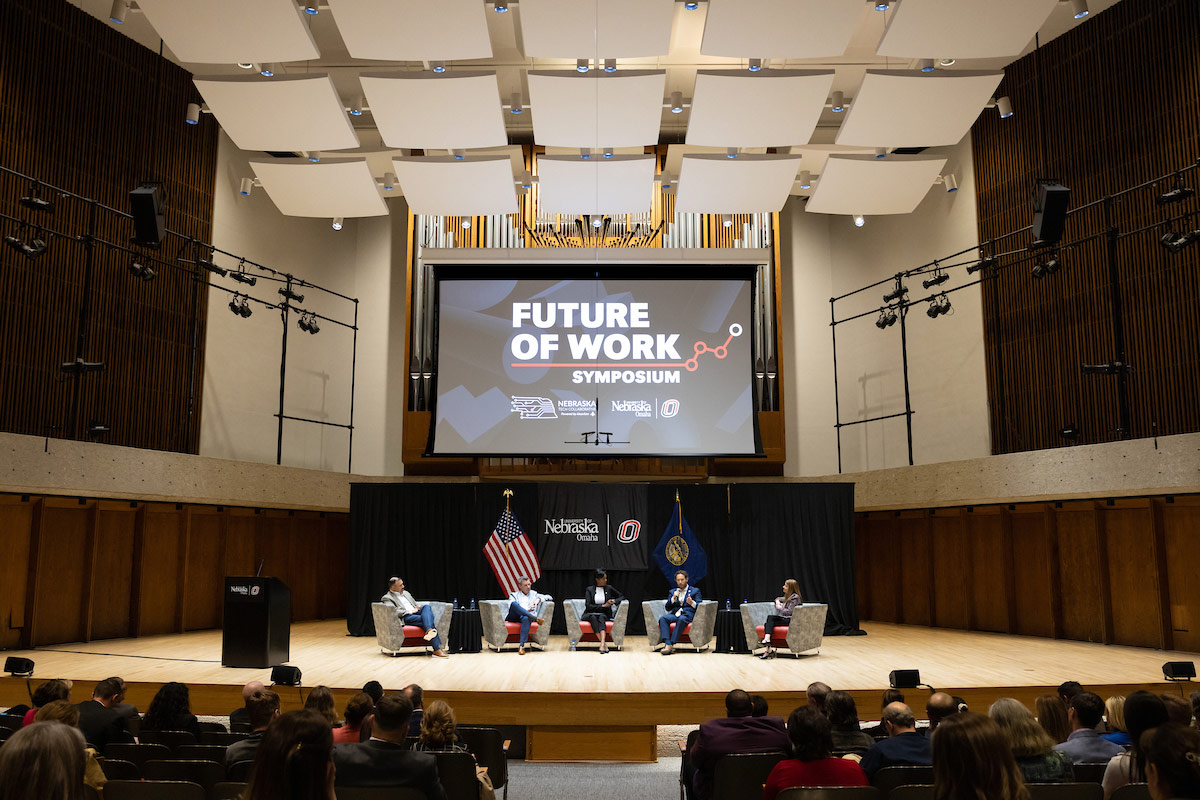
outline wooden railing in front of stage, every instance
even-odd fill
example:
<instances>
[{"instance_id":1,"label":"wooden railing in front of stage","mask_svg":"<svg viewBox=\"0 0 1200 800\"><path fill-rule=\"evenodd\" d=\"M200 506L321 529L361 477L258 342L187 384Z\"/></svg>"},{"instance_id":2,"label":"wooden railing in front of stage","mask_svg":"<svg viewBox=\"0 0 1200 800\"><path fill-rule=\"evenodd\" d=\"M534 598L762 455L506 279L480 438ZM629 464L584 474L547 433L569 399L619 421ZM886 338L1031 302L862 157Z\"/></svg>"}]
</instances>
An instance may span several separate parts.
<instances>
[{"instance_id":1,"label":"wooden railing in front of stage","mask_svg":"<svg viewBox=\"0 0 1200 800\"><path fill-rule=\"evenodd\" d=\"M1200 584L1194 579L1200 570L1200 495L1032 503L857 514L858 607L861 619L1200 652Z\"/></svg>"},{"instance_id":2,"label":"wooden railing in front of stage","mask_svg":"<svg viewBox=\"0 0 1200 800\"><path fill-rule=\"evenodd\" d=\"M0 545L6 557L0 562L0 607L5 623L0 629L0 646L8 649L59 643L163 634L222 627L223 577L254 574L261 561L264 575L277 576L291 587L294 622L345 616L348 514L95 499L0 494Z\"/></svg>"}]
</instances>

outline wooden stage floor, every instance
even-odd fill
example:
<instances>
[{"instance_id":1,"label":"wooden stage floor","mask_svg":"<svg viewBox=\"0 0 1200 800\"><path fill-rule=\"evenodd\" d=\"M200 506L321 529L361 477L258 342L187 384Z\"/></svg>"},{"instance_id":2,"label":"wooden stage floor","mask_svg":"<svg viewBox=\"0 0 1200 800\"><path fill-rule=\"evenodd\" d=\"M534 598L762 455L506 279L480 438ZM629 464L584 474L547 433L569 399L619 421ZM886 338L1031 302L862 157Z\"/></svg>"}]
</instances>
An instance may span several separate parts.
<instances>
[{"instance_id":1,"label":"wooden stage floor","mask_svg":"<svg viewBox=\"0 0 1200 800\"><path fill-rule=\"evenodd\" d=\"M628 637L625 650L602 656L593 650L569 651L566 637L552 637L546 652L456 654L443 661L420 655L392 658L381 654L373 637L348 637L343 619L293 625L290 663L302 669L305 688L322 683L335 689L340 704L368 680L379 680L389 690L419 682L428 697L441 697L454 704L461 721L484 724L557 724L603 719L612 724L691 724L723 713L722 695L734 686L767 696L774 713L783 713L801 702L806 685L818 680L854 693L863 719L877 715L879 694L887 685L890 669L919 668L923 682L962 696L979 711L997 696L1010 695L1027 701L1070 678L1103 694L1129 691L1138 686L1166 692L1160 665L1167 660L1195 660L1196 654L1038 638L865 622L866 637L827 637L818 655L764 661L749 655L681 652L668 659L650 650L644 637ZM131 683L130 700L144 709L161 683L174 680L190 684L194 713L222 714L240 705L240 687L249 680L268 680L267 671L220 667L221 631L202 632L63 645L7 653L36 661L34 684L51 677L71 678L78 684L72 699L83 700L96 681L118 674ZM25 681L9 677L0 680L0 706L27 702ZM926 690L910 690L912 704L920 716ZM283 687L281 696L287 706L299 705L298 693Z\"/></svg>"}]
</instances>

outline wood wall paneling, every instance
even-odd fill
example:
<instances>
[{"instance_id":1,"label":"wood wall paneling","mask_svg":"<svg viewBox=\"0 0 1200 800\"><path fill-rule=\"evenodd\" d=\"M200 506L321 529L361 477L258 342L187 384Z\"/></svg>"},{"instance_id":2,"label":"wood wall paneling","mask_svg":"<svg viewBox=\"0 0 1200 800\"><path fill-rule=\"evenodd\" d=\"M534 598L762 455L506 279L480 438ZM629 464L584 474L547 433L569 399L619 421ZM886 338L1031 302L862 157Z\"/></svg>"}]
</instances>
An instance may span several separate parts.
<instances>
[{"instance_id":1,"label":"wood wall paneling","mask_svg":"<svg viewBox=\"0 0 1200 800\"><path fill-rule=\"evenodd\" d=\"M347 609L347 570L330 568L330 565L341 565L349 563L349 550L350 532L348 515L333 515L325 514L324 557L321 562L322 568L317 578L319 587L322 593L320 618L329 618L345 617Z\"/></svg>"},{"instance_id":2,"label":"wood wall paneling","mask_svg":"<svg viewBox=\"0 0 1200 800\"><path fill-rule=\"evenodd\" d=\"M40 577L36 584L32 645L81 640L85 633L85 616L87 595L84 589L88 556L87 549L91 519L90 509L74 500L50 500L44 505L38 543L36 568Z\"/></svg>"},{"instance_id":3,"label":"wood wall paneling","mask_svg":"<svg viewBox=\"0 0 1200 800\"><path fill-rule=\"evenodd\" d=\"M1045 507L1039 504L1019 506L1011 513L1012 545L1014 568L1014 601L1016 612L1014 633L1050 637L1054 637L1055 631L1052 596L1055 592L1056 582L1052 565L1055 555L1052 538L1055 534L1048 528Z\"/></svg>"},{"instance_id":4,"label":"wood wall paneling","mask_svg":"<svg viewBox=\"0 0 1200 800\"><path fill-rule=\"evenodd\" d=\"M902 585L900 621L907 624L928 625L932 624L932 566L930 556L930 545L928 512L904 512L899 519L898 532L900 560L900 581Z\"/></svg>"},{"instance_id":5,"label":"wood wall paneling","mask_svg":"<svg viewBox=\"0 0 1200 800\"><path fill-rule=\"evenodd\" d=\"M100 511L92 579L93 584L91 624L88 639L120 638L130 635L130 615L134 541L137 511L127 503L102 504Z\"/></svg>"},{"instance_id":6,"label":"wood wall paneling","mask_svg":"<svg viewBox=\"0 0 1200 800\"><path fill-rule=\"evenodd\" d=\"M184 603L183 630L207 629L220 627L222 619L222 600L224 588L224 533L226 515L216 510L192 507L187 510L190 529L187 542L187 575L184 590Z\"/></svg>"},{"instance_id":7,"label":"wood wall paneling","mask_svg":"<svg viewBox=\"0 0 1200 800\"><path fill-rule=\"evenodd\" d=\"M320 618L321 594L317 590L326 573L325 562L322 557L325 532L324 520L317 514L298 514L291 519L290 546L294 555L290 565L290 584L295 585L299 591L292 592L293 617L298 620Z\"/></svg>"},{"instance_id":8,"label":"wood wall paneling","mask_svg":"<svg viewBox=\"0 0 1200 800\"><path fill-rule=\"evenodd\" d=\"M1196 580L1200 572L1200 498L1173 498L1174 502L1163 504L1163 519L1167 582L1169 587L1170 621L1174 647L1183 650L1200 652L1200 580Z\"/></svg>"},{"instance_id":9,"label":"wood wall paneling","mask_svg":"<svg viewBox=\"0 0 1200 800\"><path fill-rule=\"evenodd\" d=\"M150 505L146 508L141 553L135 567L141 574L139 597L140 613L137 635L141 636L176 632L179 607L179 581L181 560L185 551L182 541L186 523L184 515L175 513L175 506Z\"/></svg>"},{"instance_id":10,"label":"wood wall paneling","mask_svg":"<svg viewBox=\"0 0 1200 800\"><path fill-rule=\"evenodd\" d=\"M962 566L971 563L971 543L965 532L965 510L950 509L932 512L930 519L930 533L934 567L932 583L935 596L935 613L934 624L939 627L971 629L973 604L965 601L971 594L971 573Z\"/></svg>"},{"instance_id":11,"label":"wood wall paneling","mask_svg":"<svg viewBox=\"0 0 1200 800\"><path fill-rule=\"evenodd\" d=\"M1104 630L1102 600L1099 581L1100 566L1098 538L1094 508L1092 502L1064 504L1055 514L1059 545L1060 591L1062 599L1063 635L1067 638L1102 643Z\"/></svg>"},{"instance_id":12,"label":"wood wall paneling","mask_svg":"<svg viewBox=\"0 0 1200 800\"><path fill-rule=\"evenodd\" d=\"M21 640L21 633L26 623L26 592L29 569L30 538L34 515L35 503L28 499L10 495L0 495L0 552L4 553L4 558L0 560L0 612L3 623L0 627L0 648L11 648L17 646Z\"/></svg>"},{"instance_id":13,"label":"wood wall paneling","mask_svg":"<svg viewBox=\"0 0 1200 800\"><path fill-rule=\"evenodd\" d=\"M1149 500L1123 501L1116 507L1106 509L1104 513L1114 640L1121 643L1163 648L1163 623L1159 599L1159 589L1154 538L1145 534L1152 529L1152 513Z\"/></svg>"},{"instance_id":14,"label":"wood wall paneling","mask_svg":"<svg viewBox=\"0 0 1200 800\"><path fill-rule=\"evenodd\" d=\"M971 579L971 592L970 597L975 630L1008 632L1009 623L1006 566L1009 562L1009 552L1004 539L1001 509L992 507L975 510L966 516L966 531L971 543L972 560L968 568Z\"/></svg>"}]
</instances>

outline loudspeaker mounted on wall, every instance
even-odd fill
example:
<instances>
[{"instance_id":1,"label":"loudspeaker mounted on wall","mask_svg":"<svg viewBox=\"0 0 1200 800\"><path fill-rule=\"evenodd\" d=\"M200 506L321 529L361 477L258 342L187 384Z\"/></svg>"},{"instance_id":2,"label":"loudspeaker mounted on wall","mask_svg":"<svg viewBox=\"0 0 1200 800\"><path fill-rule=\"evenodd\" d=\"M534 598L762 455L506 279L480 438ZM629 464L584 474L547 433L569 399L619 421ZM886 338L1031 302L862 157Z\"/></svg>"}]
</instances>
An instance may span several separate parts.
<instances>
[{"instance_id":1,"label":"loudspeaker mounted on wall","mask_svg":"<svg viewBox=\"0 0 1200 800\"><path fill-rule=\"evenodd\" d=\"M1033 236L1039 245L1048 245L1058 243L1063 235L1070 196L1070 189L1054 180L1038 181L1032 228Z\"/></svg>"},{"instance_id":2,"label":"loudspeaker mounted on wall","mask_svg":"<svg viewBox=\"0 0 1200 800\"><path fill-rule=\"evenodd\" d=\"M138 245L154 248L159 247L166 233L164 218L165 200L162 183L144 182L129 193L130 209L134 224L134 234L132 241Z\"/></svg>"}]
</instances>

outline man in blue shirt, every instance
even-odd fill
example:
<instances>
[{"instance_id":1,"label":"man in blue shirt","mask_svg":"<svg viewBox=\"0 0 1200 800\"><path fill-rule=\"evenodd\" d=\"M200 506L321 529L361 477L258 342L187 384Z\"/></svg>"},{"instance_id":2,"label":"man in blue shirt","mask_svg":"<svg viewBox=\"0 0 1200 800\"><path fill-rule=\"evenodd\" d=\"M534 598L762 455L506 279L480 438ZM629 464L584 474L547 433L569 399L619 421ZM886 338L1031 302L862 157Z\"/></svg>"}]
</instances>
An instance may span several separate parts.
<instances>
[{"instance_id":1,"label":"man in blue shirt","mask_svg":"<svg viewBox=\"0 0 1200 800\"><path fill-rule=\"evenodd\" d=\"M1104 708L1104 701L1095 693L1083 691L1073 696L1068 707L1068 718L1072 731L1066 741L1055 745L1054 749L1068 754L1074 764L1101 762L1106 762L1113 756L1123 751L1122 747L1101 737L1096 728L1103 716Z\"/></svg>"},{"instance_id":2,"label":"man in blue shirt","mask_svg":"<svg viewBox=\"0 0 1200 800\"><path fill-rule=\"evenodd\" d=\"M870 780L877 771L888 766L928 766L932 764L932 757L930 740L916 731L915 718L910 708L904 702L894 702L886 706L882 715L882 724L889 738L876 742L863 758L860 765Z\"/></svg>"}]
</instances>

